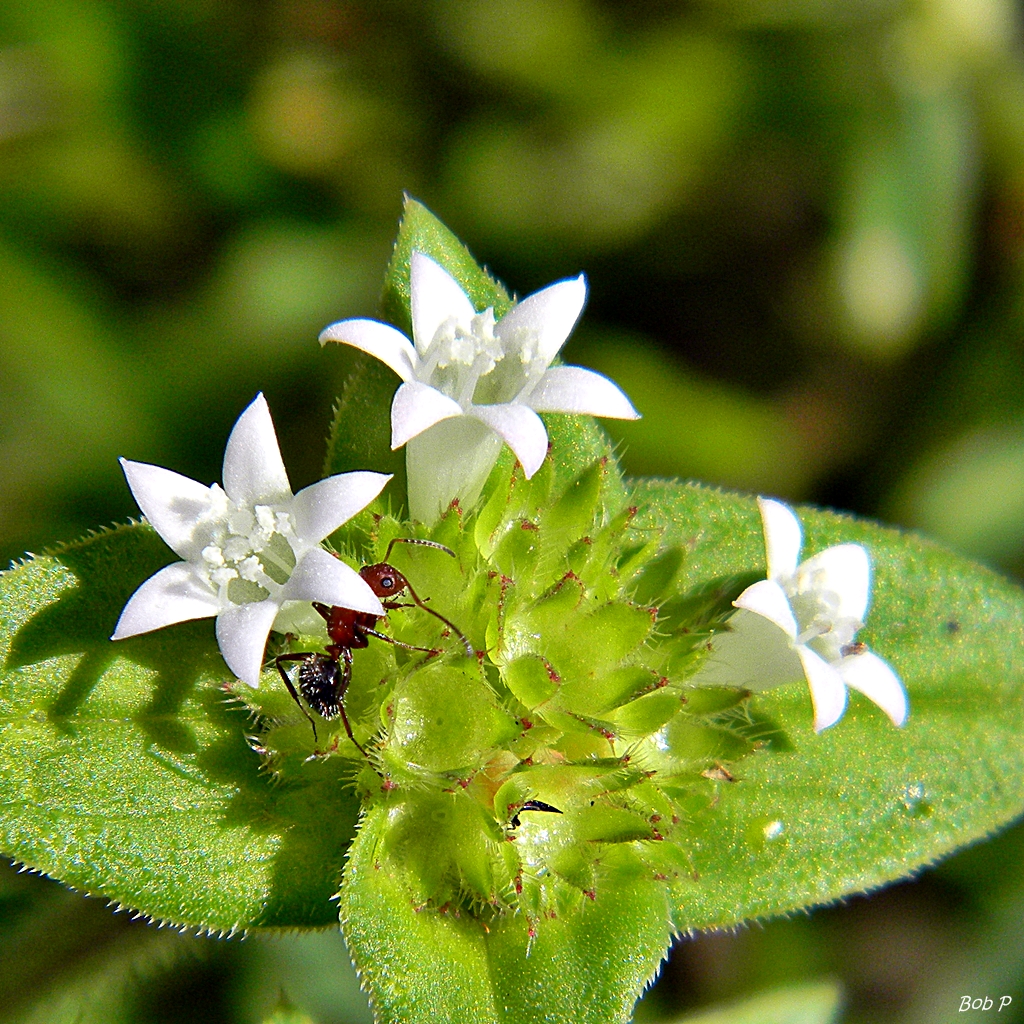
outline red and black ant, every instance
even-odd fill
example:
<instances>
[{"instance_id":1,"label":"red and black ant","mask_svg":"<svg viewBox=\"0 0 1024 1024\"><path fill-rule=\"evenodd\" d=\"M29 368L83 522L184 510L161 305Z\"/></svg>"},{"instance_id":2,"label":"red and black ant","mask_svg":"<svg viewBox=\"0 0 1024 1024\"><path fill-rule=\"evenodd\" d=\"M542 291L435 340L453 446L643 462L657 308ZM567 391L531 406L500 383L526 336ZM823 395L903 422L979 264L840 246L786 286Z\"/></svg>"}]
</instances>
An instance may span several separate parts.
<instances>
[{"instance_id":1,"label":"red and black ant","mask_svg":"<svg viewBox=\"0 0 1024 1024\"><path fill-rule=\"evenodd\" d=\"M344 706L344 697L351 679L353 649L367 648L370 635L405 650L436 653L435 649L415 646L401 642L374 629L380 616L342 607L313 602L313 607L326 621L328 634L332 643L326 646L325 653L303 652L280 655L275 660L276 666L292 697L312 725L315 742L317 738L315 722L300 701L300 697L325 720L341 718L348 737L366 757L366 751L354 737ZM418 596L404 575L386 562L396 542L436 548L456 558L452 550L433 541L408 538L394 538L389 544L383 562L362 567L359 574L381 601L385 611L413 606L391 600L407 590L415 604L440 620L459 637L469 658L474 656L474 650L465 635L450 620L427 606ZM298 691L283 666L283 662L301 662L298 673Z\"/></svg>"}]
</instances>

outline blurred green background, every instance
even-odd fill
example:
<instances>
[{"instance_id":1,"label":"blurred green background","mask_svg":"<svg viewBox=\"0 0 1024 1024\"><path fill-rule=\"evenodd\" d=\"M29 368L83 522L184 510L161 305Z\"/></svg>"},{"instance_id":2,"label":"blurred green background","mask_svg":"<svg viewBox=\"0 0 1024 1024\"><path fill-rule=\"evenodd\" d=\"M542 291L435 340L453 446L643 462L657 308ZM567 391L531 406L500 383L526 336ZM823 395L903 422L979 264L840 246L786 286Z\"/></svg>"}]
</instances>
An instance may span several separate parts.
<instances>
[{"instance_id":1,"label":"blurred green background","mask_svg":"<svg viewBox=\"0 0 1024 1024\"><path fill-rule=\"evenodd\" d=\"M422 200L520 295L584 269L592 287L587 313L565 356L614 376L646 417L635 424L608 423L629 473L680 476L849 509L921 530L1012 574L1024 573L1024 62L1021 10L1007 0L352 0L0 0L0 557L6 560L137 513L115 460L120 454L214 481L230 425L258 389L268 393L295 489L318 478L330 411L351 355L317 347L315 334L331 320L372 313L405 189ZM907 883L796 919L682 941L639 1014L645 1021L803 977L839 977L848 992L847 1020L917 1024L954 1019L962 994L1016 997L1003 1020L1024 1021L1024 833L1018 828ZM283 993L322 1023L369 1020L337 935L223 941L164 933L36 878L0 872L0 1020L259 1021Z\"/></svg>"}]
</instances>

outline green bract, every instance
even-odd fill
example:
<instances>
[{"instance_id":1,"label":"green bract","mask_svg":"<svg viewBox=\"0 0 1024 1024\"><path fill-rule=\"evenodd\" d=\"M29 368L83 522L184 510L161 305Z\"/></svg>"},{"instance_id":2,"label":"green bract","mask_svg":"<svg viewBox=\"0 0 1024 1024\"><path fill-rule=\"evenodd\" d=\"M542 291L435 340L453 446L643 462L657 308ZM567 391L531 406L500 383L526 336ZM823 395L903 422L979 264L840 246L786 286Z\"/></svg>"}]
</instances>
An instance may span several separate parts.
<instances>
[{"instance_id":1,"label":"green bract","mask_svg":"<svg viewBox=\"0 0 1024 1024\"><path fill-rule=\"evenodd\" d=\"M352 566L380 561L393 537L433 539L456 554L400 544L388 556L428 605L464 631L477 655L471 659L445 624L416 605L394 609L379 629L420 652L374 640L356 652L346 707L365 759L335 723L318 722L318 741L269 664L255 693L229 679L207 622L185 624L111 645L107 637L134 587L174 557L145 524L125 526L27 561L0 576L0 849L20 862L156 919L214 932L325 926L340 921L381 1021L594 1022L625 1021L676 932L789 911L883 884L997 828L1024 808L1024 595L1006 581L917 538L820 511L800 510L807 554L846 540L866 545L875 568L873 606L863 636L899 673L910 693L911 719L901 731L857 694L840 724L816 736L805 685L757 693L692 685L709 637L726 626L735 596L764 573L764 548L755 500L673 481L623 481L602 432L585 418L549 417L552 454L530 482L507 454L494 470L476 508L453 508L430 530L401 518L402 490L347 523L330 541ZM340 402L326 469L387 469L387 400L397 384L385 367L366 359ZM507 296L423 208L410 203L385 287L385 313L405 328L409 252L419 249L447 267L479 305L507 306ZM322 635L277 638L267 654L322 650Z\"/></svg>"},{"instance_id":2,"label":"green bract","mask_svg":"<svg viewBox=\"0 0 1024 1024\"><path fill-rule=\"evenodd\" d=\"M421 908L453 910L488 917L517 909L531 926L594 899L605 878L672 880L693 872L683 840L695 816L715 799L725 767L751 751L774 727L759 720L741 691L687 687L711 630L722 625L743 582L737 576L679 595L675 580L683 554L662 541L664 529L636 524L641 510L625 501L613 462L605 455L558 491L549 466L526 482L518 465L495 469L476 514L452 508L428 537L456 552L456 562L427 547L397 547L390 558L438 612L459 625L479 655L471 660L438 619L411 605L390 615L394 637L405 644L434 649L428 656L376 642L357 652L346 708L361 743L372 751L355 784L368 813L381 812L380 854L404 879L412 900ZM298 763L318 749L356 757L356 749L339 728L314 745L312 732L286 707L286 724L274 725L281 713L276 698L254 729L271 765ZM415 526L377 515L335 536L355 562L378 563L394 536L411 536ZM248 699L259 713L269 686ZM558 811L530 809L531 800ZM310 637L292 641L307 650Z\"/></svg>"}]
</instances>

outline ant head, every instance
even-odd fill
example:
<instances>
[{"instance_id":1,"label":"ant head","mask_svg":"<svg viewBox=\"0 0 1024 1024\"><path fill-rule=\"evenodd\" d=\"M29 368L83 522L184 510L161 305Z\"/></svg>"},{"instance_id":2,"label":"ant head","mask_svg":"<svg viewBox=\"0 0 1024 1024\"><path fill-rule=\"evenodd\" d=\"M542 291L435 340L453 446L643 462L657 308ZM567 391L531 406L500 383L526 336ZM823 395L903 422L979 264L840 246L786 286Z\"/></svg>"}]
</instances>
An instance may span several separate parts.
<instances>
[{"instance_id":1,"label":"ant head","mask_svg":"<svg viewBox=\"0 0 1024 1024\"><path fill-rule=\"evenodd\" d=\"M360 575L371 588L376 596L380 598L386 598L395 596L403 592L408 586L408 582L402 573L386 562L376 564L363 567L360 571Z\"/></svg>"}]
</instances>

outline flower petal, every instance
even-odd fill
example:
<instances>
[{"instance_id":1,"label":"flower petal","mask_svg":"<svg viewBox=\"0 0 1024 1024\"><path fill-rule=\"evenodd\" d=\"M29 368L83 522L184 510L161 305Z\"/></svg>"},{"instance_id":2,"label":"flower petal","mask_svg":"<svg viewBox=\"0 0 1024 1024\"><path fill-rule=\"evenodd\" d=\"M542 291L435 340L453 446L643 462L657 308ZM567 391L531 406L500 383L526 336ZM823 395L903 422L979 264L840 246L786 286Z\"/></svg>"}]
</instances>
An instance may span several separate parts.
<instances>
[{"instance_id":1,"label":"flower petal","mask_svg":"<svg viewBox=\"0 0 1024 1024\"><path fill-rule=\"evenodd\" d=\"M464 324L468 324L477 311L459 284L436 262L421 252L413 251L410 262L411 310L415 348L421 357L426 353L439 327L451 317Z\"/></svg>"},{"instance_id":2,"label":"flower petal","mask_svg":"<svg viewBox=\"0 0 1024 1024\"><path fill-rule=\"evenodd\" d=\"M611 380L591 370L573 366L561 366L548 369L525 401L534 411L572 413L623 419L636 419L640 417L627 397Z\"/></svg>"},{"instance_id":3,"label":"flower petal","mask_svg":"<svg viewBox=\"0 0 1024 1024\"><path fill-rule=\"evenodd\" d=\"M502 437L516 455L522 465L527 479L531 478L541 465L547 454L548 438L545 426L536 412L526 406L514 404L472 406L467 413L484 423Z\"/></svg>"},{"instance_id":4,"label":"flower petal","mask_svg":"<svg viewBox=\"0 0 1024 1024\"><path fill-rule=\"evenodd\" d=\"M899 678L886 661L871 652L845 656L835 667L846 685L861 692L885 712L896 726L905 725L908 713L907 695Z\"/></svg>"},{"instance_id":5,"label":"flower petal","mask_svg":"<svg viewBox=\"0 0 1024 1024\"><path fill-rule=\"evenodd\" d=\"M279 595L280 600L316 601L329 605L335 605L378 616L384 615L384 609L370 587L354 569L322 548L310 549L301 559Z\"/></svg>"},{"instance_id":6,"label":"flower petal","mask_svg":"<svg viewBox=\"0 0 1024 1024\"><path fill-rule=\"evenodd\" d=\"M809 687L814 709L814 730L819 733L837 722L845 710L847 695L846 687L838 671L816 653L803 645L799 645L795 648L800 658Z\"/></svg>"},{"instance_id":7,"label":"flower petal","mask_svg":"<svg viewBox=\"0 0 1024 1024\"><path fill-rule=\"evenodd\" d=\"M223 468L223 486L230 499L237 504L273 504L288 501L293 497L280 452L275 430L266 400L261 392L239 418L231 432L226 446Z\"/></svg>"},{"instance_id":8,"label":"flower petal","mask_svg":"<svg viewBox=\"0 0 1024 1024\"><path fill-rule=\"evenodd\" d=\"M729 630L714 634L710 642L710 653L696 673L688 681L688 685L701 686L727 686L759 692L801 680L804 674L800 660L787 634L774 623L758 614L740 609L729 620Z\"/></svg>"},{"instance_id":9,"label":"flower petal","mask_svg":"<svg viewBox=\"0 0 1024 1024\"><path fill-rule=\"evenodd\" d=\"M800 523L794 512L784 503L771 499L759 498L758 504L761 515L767 555L767 574L769 579L776 579L792 575L797 568L802 540L802 532Z\"/></svg>"},{"instance_id":10,"label":"flower petal","mask_svg":"<svg viewBox=\"0 0 1024 1024\"><path fill-rule=\"evenodd\" d=\"M197 577L188 562L177 562L164 568L148 579L136 590L123 609L111 639L120 640L177 623L217 615L222 607L217 595Z\"/></svg>"},{"instance_id":11,"label":"flower petal","mask_svg":"<svg viewBox=\"0 0 1024 1024\"><path fill-rule=\"evenodd\" d=\"M440 421L462 415L464 410L456 401L426 384L414 381L402 384L394 395L391 412L392 434L391 446L393 450L403 446L410 440Z\"/></svg>"},{"instance_id":12,"label":"flower petal","mask_svg":"<svg viewBox=\"0 0 1024 1024\"><path fill-rule=\"evenodd\" d=\"M359 471L331 476L302 489L295 497L289 509L300 552L318 544L341 525L372 502L390 479L390 475L364 471Z\"/></svg>"},{"instance_id":13,"label":"flower petal","mask_svg":"<svg viewBox=\"0 0 1024 1024\"><path fill-rule=\"evenodd\" d=\"M233 605L221 612L216 621L216 635L221 653L229 668L235 676L254 688L258 687L267 639L274 619L279 609L279 603L274 599L239 605Z\"/></svg>"},{"instance_id":14,"label":"flower petal","mask_svg":"<svg viewBox=\"0 0 1024 1024\"><path fill-rule=\"evenodd\" d=\"M586 300L587 289L585 276L581 274L578 278L557 282L525 298L508 312L495 326L495 335L505 344L506 350L511 347L514 335L525 333L536 337L538 345L537 351L546 366L550 364L564 344L580 316Z\"/></svg>"},{"instance_id":15,"label":"flower petal","mask_svg":"<svg viewBox=\"0 0 1024 1024\"><path fill-rule=\"evenodd\" d=\"M840 600L835 614L840 618L847 618L863 622L868 608L870 588L870 559L863 545L848 543L827 548L801 564L798 570L798 577L806 576L815 590L825 590L833 592Z\"/></svg>"},{"instance_id":16,"label":"flower petal","mask_svg":"<svg viewBox=\"0 0 1024 1024\"><path fill-rule=\"evenodd\" d=\"M773 580L762 580L745 589L734 602L734 606L757 614L772 622L785 632L792 641L798 634L797 624L788 599L781 586Z\"/></svg>"},{"instance_id":17,"label":"flower petal","mask_svg":"<svg viewBox=\"0 0 1024 1024\"><path fill-rule=\"evenodd\" d=\"M410 517L431 526L449 509L452 501L457 498L464 512L472 509L504 445L504 441L479 419L464 415L444 420L410 440L406 448L406 459Z\"/></svg>"},{"instance_id":18,"label":"flower petal","mask_svg":"<svg viewBox=\"0 0 1024 1024\"><path fill-rule=\"evenodd\" d=\"M338 322L327 327L319 336L321 346L330 341L349 345L375 357L390 367L403 381L415 379L415 369L419 362L417 353L411 342L400 332L391 326L369 319L351 319Z\"/></svg>"},{"instance_id":19,"label":"flower petal","mask_svg":"<svg viewBox=\"0 0 1024 1024\"><path fill-rule=\"evenodd\" d=\"M331 642L327 634L325 620L312 606L309 601L297 601L292 600L283 602L272 626L272 630L279 633L289 633L317 639L319 645L324 646Z\"/></svg>"},{"instance_id":20,"label":"flower petal","mask_svg":"<svg viewBox=\"0 0 1024 1024\"><path fill-rule=\"evenodd\" d=\"M182 475L158 466L131 461L121 458L120 462L133 495L143 513L160 536L176 554L187 560L197 553L193 549L193 537L196 523L210 509L213 499L210 488Z\"/></svg>"}]
</instances>

